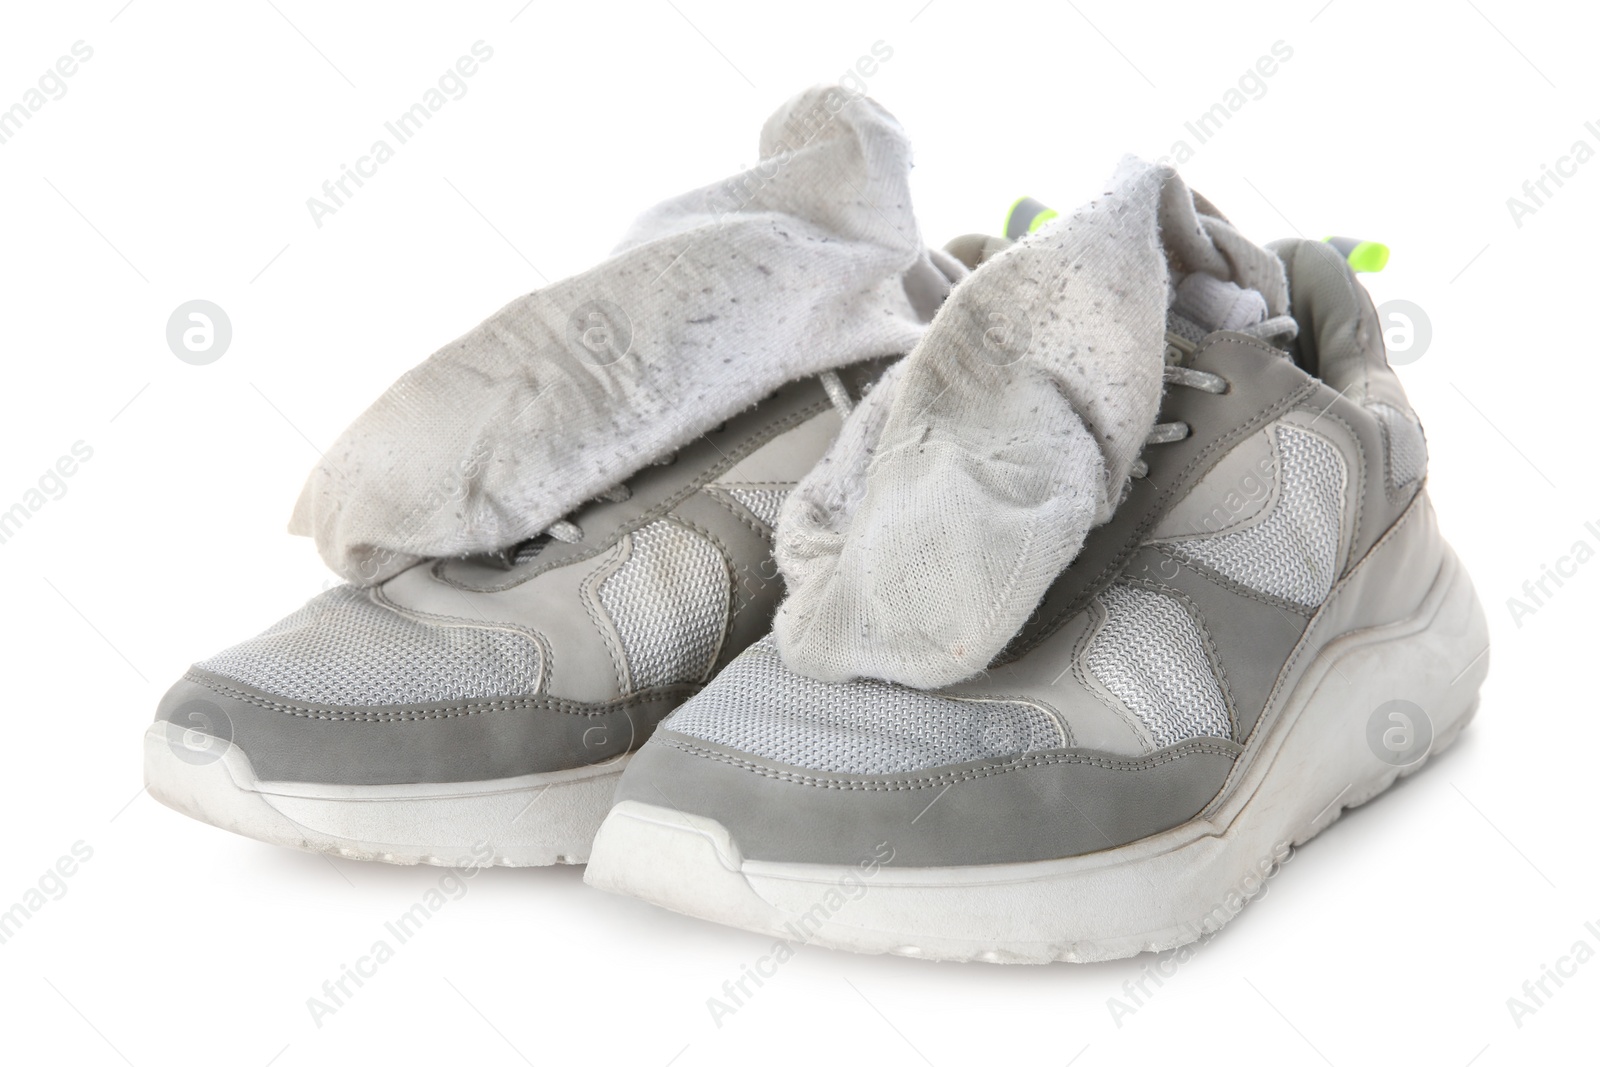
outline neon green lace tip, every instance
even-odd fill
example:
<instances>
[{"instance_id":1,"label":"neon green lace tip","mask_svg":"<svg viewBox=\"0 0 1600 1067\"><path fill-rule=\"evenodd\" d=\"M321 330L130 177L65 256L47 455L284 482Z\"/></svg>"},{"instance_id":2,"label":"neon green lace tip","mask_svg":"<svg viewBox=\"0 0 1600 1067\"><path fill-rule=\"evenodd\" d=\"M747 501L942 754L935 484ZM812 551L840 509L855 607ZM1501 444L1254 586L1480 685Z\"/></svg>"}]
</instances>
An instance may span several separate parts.
<instances>
[{"instance_id":1,"label":"neon green lace tip","mask_svg":"<svg viewBox=\"0 0 1600 1067\"><path fill-rule=\"evenodd\" d=\"M1388 262L1390 251L1386 245L1378 242L1345 237L1331 236L1324 239L1343 255L1353 271L1369 273L1381 272Z\"/></svg>"},{"instance_id":2,"label":"neon green lace tip","mask_svg":"<svg viewBox=\"0 0 1600 1067\"><path fill-rule=\"evenodd\" d=\"M1021 196L1014 201L1007 210L1001 229L1001 233L1009 238L1013 228L1013 219L1017 216L1019 209L1033 198L1026 196Z\"/></svg>"},{"instance_id":3,"label":"neon green lace tip","mask_svg":"<svg viewBox=\"0 0 1600 1067\"><path fill-rule=\"evenodd\" d=\"M1048 222L1058 216L1058 212L1032 197L1024 196L1015 201L1007 212L1002 232L1007 239L1014 241L1036 231Z\"/></svg>"}]
</instances>

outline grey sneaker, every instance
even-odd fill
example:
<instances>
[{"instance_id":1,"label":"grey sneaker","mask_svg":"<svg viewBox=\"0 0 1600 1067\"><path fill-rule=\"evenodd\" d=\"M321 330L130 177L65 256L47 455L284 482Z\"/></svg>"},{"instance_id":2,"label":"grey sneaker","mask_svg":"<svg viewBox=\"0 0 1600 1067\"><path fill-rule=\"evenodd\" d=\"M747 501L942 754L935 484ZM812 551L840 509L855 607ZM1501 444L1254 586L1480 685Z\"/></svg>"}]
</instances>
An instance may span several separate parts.
<instances>
[{"instance_id":1,"label":"grey sneaker","mask_svg":"<svg viewBox=\"0 0 1600 1067\"><path fill-rule=\"evenodd\" d=\"M1288 852L1449 744L1472 716L1487 668L1487 624L1468 576L1441 535L1424 486L1427 457L1422 429L1385 357L1378 316L1340 254L1327 244L1289 240L1274 247L1287 266L1299 338L1288 352L1239 333L1169 334L1169 385L1156 431L1114 519L1096 530L1004 654L981 676L935 692L875 682L828 684L787 671L768 639L756 643L659 728L623 776L585 877L591 885L791 941L939 959L1030 962L1103 960L1195 941L1230 919Z\"/></svg>"},{"instance_id":2,"label":"grey sneaker","mask_svg":"<svg viewBox=\"0 0 1600 1067\"><path fill-rule=\"evenodd\" d=\"M787 491L824 453L840 424L838 386L855 398L887 365L882 359L846 369L827 387L817 378L792 383L661 464L646 469L542 536L499 557L424 562L369 590L346 584L328 591L260 635L197 664L166 695L145 738L146 781L153 797L195 818L260 840L353 857L405 863L534 865L583 861L624 766L660 720L767 629L782 588L771 555L772 526Z\"/></svg>"}]
</instances>

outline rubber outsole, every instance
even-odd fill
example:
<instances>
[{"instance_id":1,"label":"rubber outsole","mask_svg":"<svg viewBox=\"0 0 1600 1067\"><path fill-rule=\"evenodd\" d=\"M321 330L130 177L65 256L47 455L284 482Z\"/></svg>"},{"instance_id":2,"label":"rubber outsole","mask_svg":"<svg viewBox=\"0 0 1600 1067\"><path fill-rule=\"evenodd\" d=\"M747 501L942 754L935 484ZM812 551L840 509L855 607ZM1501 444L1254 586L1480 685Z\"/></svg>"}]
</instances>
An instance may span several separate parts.
<instances>
[{"instance_id":1,"label":"rubber outsole","mask_svg":"<svg viewBox=\"0 0 1600 1067\"><path fill-rule=\"evenodd\" d=\"M146 731L144 743L145 780L149 793L162 803L192 818L263 842L354 859L411 865L466 866L536 866L585 863L628 756L591 767L482 782L381 786L351 786L259 781L243 749L215 738L196 739L174 723L156 722Z\"/></svg>"}]
</instances>

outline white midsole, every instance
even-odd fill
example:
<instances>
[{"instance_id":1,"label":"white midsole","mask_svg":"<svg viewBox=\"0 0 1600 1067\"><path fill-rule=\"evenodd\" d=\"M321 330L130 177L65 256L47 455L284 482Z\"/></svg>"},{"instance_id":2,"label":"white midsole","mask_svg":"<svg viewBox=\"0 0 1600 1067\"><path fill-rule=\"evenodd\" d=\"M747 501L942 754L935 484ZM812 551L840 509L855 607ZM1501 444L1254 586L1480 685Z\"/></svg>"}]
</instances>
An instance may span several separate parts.
<instances>
[{"instance_id":1,"label":"white midsole","mask_svg":"<svg viewBox=\"0 0 1600 1067\"><path fill-rule=\"evenodd\" d=\"M1426 754L1403 768L1379 760L1367 744L1367 713L1390 700L1408 700L1428 711L1437 751L1452 741L1475 711L1477 690L1487 671L1487 625L1470 581L1449 552L1433 586L1414 614L1404 621L1343 636L1327 644L1263 732L1258 749L1205 813L1172 830L1103 852L1052 860L979 866L906 868L803 864L743 859L727 830L713 820L634 802L617 805L600 832L586 878L593 885L645 898L676 910L759 931L853 950L946 958L1036 962L1112 958L1191 942L1230 919L1295 845L1317 834L1345 808L1362 803L1420 765Z\"/></svg>"},{"instance_id":2,"label":"white midsole","mask_svg":"<svg viewBox=\"0 0 1600 1067\"><path fill-rule=\"evenodd\" d=\"M152 796L192 817L266 842L356 858L401 863L525 866L584 862L629 755L600 764L544 773L472 782L369 785L259 781L243 749L223 742L219 749L197 756L183 727L156 721L145 734L145 778Z\"/></svg>"}]
</instances>

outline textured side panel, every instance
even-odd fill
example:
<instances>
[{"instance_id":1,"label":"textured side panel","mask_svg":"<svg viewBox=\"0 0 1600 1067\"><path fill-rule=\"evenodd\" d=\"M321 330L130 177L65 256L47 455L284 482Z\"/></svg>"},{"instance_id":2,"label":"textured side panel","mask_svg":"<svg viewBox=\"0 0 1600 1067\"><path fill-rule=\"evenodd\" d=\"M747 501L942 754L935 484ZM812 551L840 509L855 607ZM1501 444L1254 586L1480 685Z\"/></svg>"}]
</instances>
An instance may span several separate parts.
<instances>
[{"instance_id":1,"label":"textured side panel","mask_svg":"<svg viewBox=\"0 0 1600 1067\"><path fill-rule=\"evenodd\" d=\"M196 665L201 668L291 700L336 706L372 706L529 695L535 691L540 679L541 659L537 645L529 636L470 623L414 618L374 602L365 591L349 585L332 588L259 635Z\"/></svg>"},{"instance_id":2,"label":"textured side panel","mask_svg":"<svg viewBox=\"0 0 1600 1067\"><path fill-rule=\"evenodd\" d=\"M1280 494L1271 512L1249 528L1214 536L1191 538L1173 542L1179 554L1250 588L1304 606L1317 606L1325 599L1335 578L1348 473L1344 456L1336 445L1316 433L1280 423L1274 430L1279 455Z\"/></svg>"},{"instance_id":3,"label":"textured side panel","mask_svg":"<svg viewBox=\"0 0 1600 1067\"><path fill-rule=\"evenodd\" d=\"M681 707L663 725L668 729L793 766L838 773L871 774L903 772L1004 755L1061 747L1066 743L1052 715L1026 702L956 699L877 681L827 683L791 672L781 662L769 636L727 666L712 685Z\"/></svg>"},{"instance_id":4,"label":"textured side panel","mask_svg":"<svg viewBox=\"0 0 1600 1067\"><path fill-rule=\"evenodd\" d=\"M630 557L599 586L598 597L621 638L635 691L654 686L702 680L711 669L727 626L732 591L726 558L710 541L674 522L660 519L632 533Z\"/></svg>"},{"instance_id":5,"label":"textured side panel","mask_svg":"<svg viewBox=\"0 0 1600 1067\"><path fill-rule=\"evenodd\" d=\"M1189 612L1172 597L1136 587L1115 583L1098 596L1107 618L1087 647L1083 663L1099 683L1138 717L1160 749L1199 736L1231 738L1232 730L1227 705L1205 651L1203 637Z\"/></svg>"},{"instance_id":6,"label":"textured side panel","mask_svg":"<svg viewBox=\"0 0 1600 1067\"><path fill-rule=\"evenodd\" d=\"M759 519L770 528L775 528L782 505L789 495L790 489L759 486L745 486L729 485L719 487Z\"/></svg>"},{"instance_id":7,"label":"textured side panel","mask_svg":"<svg viewBox=\"0 0 1600 1067\"><path fill-rule=\"evenodd\" d=\"M1425 474L1427 466L1427 448L1421 424L1413 412L1401 410L1385 403L1373 401L1365 406L1377 416L1382 428L1385 450L1388 481L1391 488L1400 488L1415 482Z\"/></svg>"}]
</instances>

